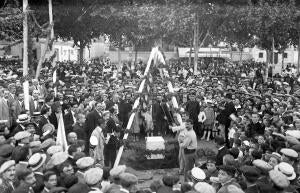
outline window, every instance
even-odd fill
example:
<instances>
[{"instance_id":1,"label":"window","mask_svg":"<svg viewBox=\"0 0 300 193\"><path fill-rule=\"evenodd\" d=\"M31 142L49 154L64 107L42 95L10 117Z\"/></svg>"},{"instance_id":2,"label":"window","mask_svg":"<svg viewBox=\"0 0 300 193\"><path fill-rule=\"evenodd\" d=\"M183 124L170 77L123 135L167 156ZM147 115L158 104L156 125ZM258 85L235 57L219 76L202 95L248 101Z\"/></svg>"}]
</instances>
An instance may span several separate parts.
<instances>
[{"instance_id":1,"label":"window","mask_svg":"<svg viewBox=\"0 0 300 193\"><path fill-rule=\"evenodd\" d=\"M284 53L284 58L288 58L288 53Z\"/></svg>"},{"instance_id":2,"label":"window","mask_svg":"<svg viewBox=\"0 0 300 193\"><path fill-rule=\"evenodd\" d=\"M263 58L263 53L261 51L259 54L259 58Z\"/></svg>"}]
</instances>

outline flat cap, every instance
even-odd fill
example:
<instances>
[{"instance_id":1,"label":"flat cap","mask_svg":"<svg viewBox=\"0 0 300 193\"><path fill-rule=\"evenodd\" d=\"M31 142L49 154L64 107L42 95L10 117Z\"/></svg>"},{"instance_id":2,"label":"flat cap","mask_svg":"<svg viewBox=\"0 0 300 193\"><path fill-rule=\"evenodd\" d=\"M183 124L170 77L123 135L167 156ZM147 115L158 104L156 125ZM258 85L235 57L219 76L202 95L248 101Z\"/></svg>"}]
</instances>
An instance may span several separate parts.
<instances>
[{"instance_id":1,"label":"flat cap","mask_svg":"<svg viewBox=\"0 0 300 193\"><path fill-rule=\"evenodd\" d=\"M246 178L247 179L257 179L259 177L260 173L260 172L257 168L253 166L249 166L245 165L246 166L242 166L240 169L240 170Z\"/></svg>"},{"instance_id":2,"label":"flat cap","mask_svg":"<svg viewBox=\"0 0 300 193\"><path fill-rule=\"evenodd\" d=\"M46 140L42 142L41 147L41 149L47 150L48 148L56 144L54 140L51 138L47 139Z\"/></svg>"},{"instance_id":3,"label":"flat cap","mask_svg":"<svg viewBox=\"0 0 300 193\"><path fill-rule=\"evenodd\" d=\"M265 161L260 159L257 159L253 161L252 164L259 169L263 171L269 171L273 169L272 165L271 165Z\"/></svg>"},{"instance_id":4,"label":"flat cap","mask_svg":"<svg viewBox=\"0 0 300 193\"><path fill-rule=\"evenodd\" d=\"M94 185L100 182L102 178L103 174L103 170L101 168L95 167L97 168L91 168L84 173L84 179L86 183L86 184L90 185Z\"/></svg>"},{"instance_id":5,"label":"flat cap","mask_svg":"<svg viewBox=\"0 0 300 193\"><path fill-rule=\"evenodd\" d=\"M61 152L63 152L63 150L62 146L56 145L52 146L50 146L47 150L47 154L49 154L51 156L56 153Z\"/></svg>"},{"instance_id":6,"label":"flat cap","mask_svg":"<svg viewBox=\"0 0 300 193\"><path fill-rule=\"evenodd\" d=\"M298 139L300 139L300 130L287 130L286 133L287 136L292 136Z\"/></svg>"},{"instance_id":7,"label":"flat cap","mask_svg":"<svg viewBox=\"0 0 300 193\"><path fill-rule=\"evenodd\" d=\"M198 193L215 193L216 191L214 187L209 184L205 182L199 182L195 184L194 188L197 192Z\"/></svg>"},{"instance_id":8,"label":"flat cap","mask_svg":"<svg viewBox=\"0 0 300 193\"><path fill-rule=\"evenodd\" d=\"M10 156L12 153L14 149L15 148L11 145L9 144L4 144L0 145L0 157L6 158Z\"/></svg>"},{"instance_id":9,"label":"flat cap","mask_svg":"<svg viewBox=\"0 0 300 193\"><path fill-rule=\"evenodd\" d=\"M79 159L76 161L77 168L78 167L80 169L85 169L91 167L95 162L95 160L91 157L83 157Z\"/></svg>"},{"instance_id":10,"label":"flat cap","mask_svg":"<svg viewBox=\"0 0 300 193\"><path fill-rule=\"evenodd\" d=\"M0 174L1 174L11 167L14 166L16 165L14 164L16 164L14 160L8 160L4 162L3 162L0 167Z\"/></svg>"},{"instance_id":11,"label":"flat cap","mask_svg":"<svg viewBox=\"0 0 300 193\"><path fill-rule=\"evenodd\" d=\"M286 156L289 157L294 158L298 158L298 154L295 150L288 148L283 148L280 150L280 154L281 153Z\"/></svg>"},{"instance_id":12,"label":"flat cap","mask_svg":"<svg viewBox=\"0 0 300 193\"><path fill-rule=\"evenodd\" d=\"M31 133L30 133L26 131L21 131L17 133L16 133L14 137L14 139L18 141L19 140L21 140L27 138L31 136Z\"/></svg>"},{"instance_id":13,"label":"flat cap","mask_svg":"<svg viewBox=\"0 0 300 193\"><path fill-rule=\"evenodd\" d=\"M277 186L281 188L287 188L290 184L290 183L286 176L280 172L275 170L271 170L269 173L269 176L273 183Z\"/></svg>"},{"instance_id":14,"label":"flat cap","mask_svg":"<svg viewBox=\"0 0 300 193\"><path fill-rule=\"evenodd\" d=\"M137 183L138 182L138 178L134 175L133 174L124 172L125 173L120 174L120 176L121 184L123 185L125 184L127 186L133 185Z\"/></svg>"},{"instance_id":15,"label":"flat cap","mask_svg":"<svg viewBox=\"0 0 300 193\"><path fill-rule=\"evenodd\" d=\"M119 165L115 167L110 170L110 176L115 177L121 176L119 175L123 173L124 173L126 169L126 166L124 165Z\"/></svg>"}]
</instances>

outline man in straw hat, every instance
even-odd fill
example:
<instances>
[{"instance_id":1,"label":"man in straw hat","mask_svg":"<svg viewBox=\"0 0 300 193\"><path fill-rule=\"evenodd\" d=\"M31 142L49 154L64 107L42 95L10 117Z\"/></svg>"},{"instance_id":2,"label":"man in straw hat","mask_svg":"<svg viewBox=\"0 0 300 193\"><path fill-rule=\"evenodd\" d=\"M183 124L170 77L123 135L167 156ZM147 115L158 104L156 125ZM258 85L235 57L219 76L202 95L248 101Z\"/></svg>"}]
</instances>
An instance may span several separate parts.
<instances>
[{"instance_id":1,"label":"man in straw hat","mask_svg":"<svg viewBox=\"0 0 300 193\"><path fill-rule=\"evenodd\" d=\"M31 167L31 168L34 173L36 180L36 184L34 188L33 188L35 192L40 192L43 190L44 186L43 174L43 170L45 169L46 158L47 158L46 154L36 153L29 158L28 163L29 167Z\"/></svg>"}]
</instances>

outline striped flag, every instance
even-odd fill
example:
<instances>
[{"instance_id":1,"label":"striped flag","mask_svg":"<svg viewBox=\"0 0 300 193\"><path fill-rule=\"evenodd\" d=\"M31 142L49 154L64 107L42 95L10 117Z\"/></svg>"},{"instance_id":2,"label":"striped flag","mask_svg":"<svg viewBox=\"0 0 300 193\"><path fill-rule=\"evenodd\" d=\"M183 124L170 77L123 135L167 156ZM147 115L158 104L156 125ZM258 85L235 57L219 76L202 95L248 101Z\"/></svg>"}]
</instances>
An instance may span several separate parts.
<instances>
[{"instance_id":1,"label":"striped flag","mask_svg":"<svg viewBox=\"0 0 300 193\"><path fill-rule=\"evenodd\" d=\"M59 118L57 133L57 135L56 144L62 146L63 150L63 151L67 151L68 145L67 146L67 141L65 131L63 117L62 113L60 113Z\"/></svg>"}]
</instances>

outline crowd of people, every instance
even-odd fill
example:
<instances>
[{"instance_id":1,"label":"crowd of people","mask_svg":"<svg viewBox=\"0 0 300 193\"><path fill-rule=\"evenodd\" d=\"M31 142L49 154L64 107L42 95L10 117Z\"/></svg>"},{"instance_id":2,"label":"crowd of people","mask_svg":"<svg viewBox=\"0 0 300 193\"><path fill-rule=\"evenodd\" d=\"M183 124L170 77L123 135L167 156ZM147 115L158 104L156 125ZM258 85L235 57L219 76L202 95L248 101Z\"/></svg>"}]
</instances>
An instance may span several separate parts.
<instances>
[{"instance_id":1,"label":"crowd of people","mask_svg":"<svg viewBox=\"0 0 300 193\"><path fill-rule=\"evenodd\" d=\"M299 163L300 141L300 95L298 78L289 66L282 75L265 77L266 64L252 61L245 61L241 63L234 63L226 60L214 59L199 62L201 69L196 76L186 60L170 60L164 68L169 71L170 79L160 75L160 65L154 66L147 78L147 85L142 93L136 93L147 64L140 61L135 64L131 62L123 62L122 66L112 64L108 58L101 58L82 64L71 62L58 62L54 70L50 63L45 63L39 79L30 79L30 89L29 110L25 109L22 70L15 61L0 61L0 193L63 193L90 192L119 193L148 192L167 193L171 192L224 193L298 192L300 185L299 177L300 171ZM178 156L179 168L178 175L164 174L160 181L154 181L148 189L138 189L138 179L134 174L126 172L126 165L114 166L118 149L125 143L136 143L146 136L177 137L179 148ZM128 141L122 141L132 110L134 101L138 96L141 100L131 127ZM62 123L67 137L67 148L57 143L57 133ZM217 152L199 147L199 140L211 141L218 147ZM176 93L168 93L167 81L172 81ZM173 108L172 96L177 99L180 108ZM53 84L53 72L59 78ZM177 119L179 113L183 122ZM182 182L180 175L185 176Z\"/></svg>"}]
</instances>

